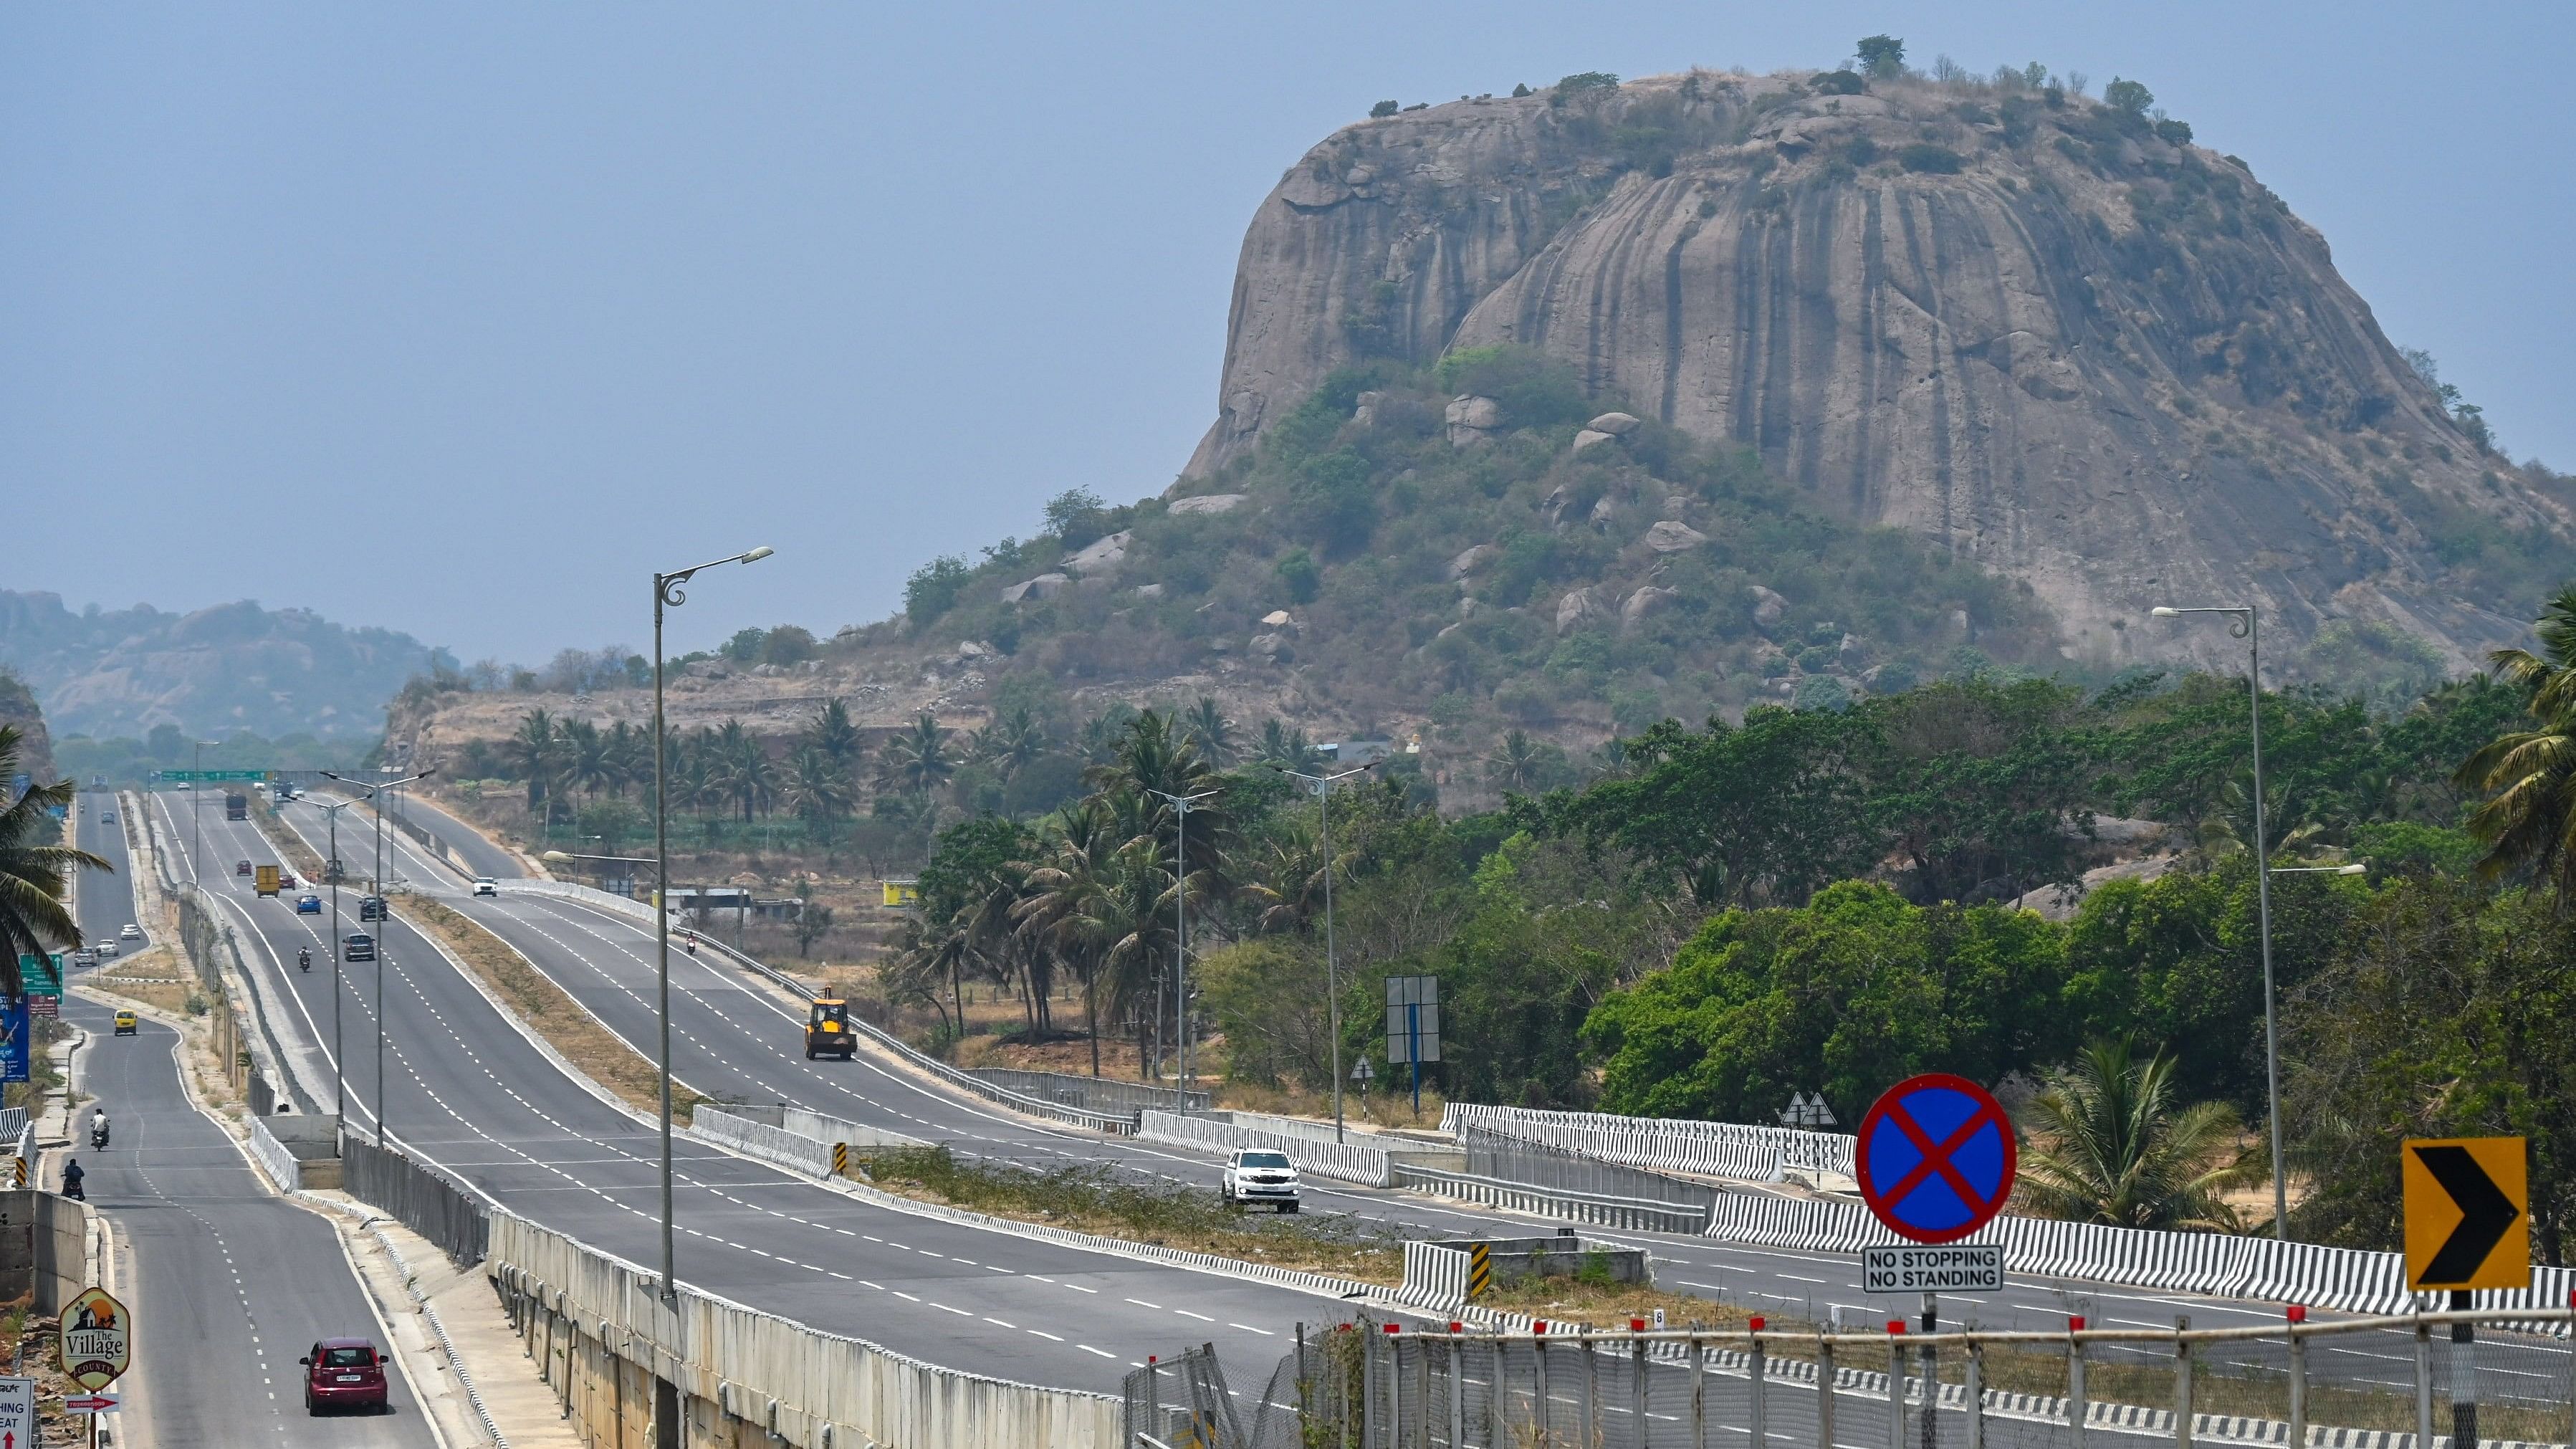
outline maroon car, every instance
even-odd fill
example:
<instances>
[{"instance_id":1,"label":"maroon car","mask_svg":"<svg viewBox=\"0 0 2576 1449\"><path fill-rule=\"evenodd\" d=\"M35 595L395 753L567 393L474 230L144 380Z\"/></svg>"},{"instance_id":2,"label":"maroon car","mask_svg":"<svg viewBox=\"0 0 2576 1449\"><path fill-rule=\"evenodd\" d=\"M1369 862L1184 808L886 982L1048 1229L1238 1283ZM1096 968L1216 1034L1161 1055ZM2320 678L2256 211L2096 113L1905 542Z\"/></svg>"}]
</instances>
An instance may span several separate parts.
<instances>
[{"instance_id":1,"label":"maroon car","mask_svg":"<svg viewBox=\"0 0 2576 1449\"><path fill-rule=\"evenodd\" d=\"M361 1338L337 1338L316 1342L300 1361L307 1369L305 1400L309 1414L319 1415L327 1409L364 1408L380 1413L388 1411L388 1386L381 1358L371 1341Z\"/></svg>"}]
</instances>

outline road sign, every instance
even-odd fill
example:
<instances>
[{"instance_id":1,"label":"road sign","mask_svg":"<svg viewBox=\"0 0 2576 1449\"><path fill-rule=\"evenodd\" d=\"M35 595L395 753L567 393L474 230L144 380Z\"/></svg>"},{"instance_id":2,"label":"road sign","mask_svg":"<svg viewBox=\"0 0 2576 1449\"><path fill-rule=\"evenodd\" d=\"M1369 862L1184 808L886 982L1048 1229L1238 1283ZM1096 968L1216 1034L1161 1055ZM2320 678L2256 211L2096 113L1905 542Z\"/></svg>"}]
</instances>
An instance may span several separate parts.
<instances>
[{"instance_id":1,"label":"road sign","mask_svg":"<svg viewBox=\"0 0 2576 1449\"><path fill-rule=\"evenodd\" d=\"M1968 1290L2002 1291L2002 1246L1994 1244L1872 1246L1864 1249L1864 1292L1879 1294Z\"/></svg>"},{"instance_id":2,"label":"road sign","mask_svg":"<svg viewBox=\"0 0 2576 1449\"><path fill-rule=\"evenodd\" d=\"M70 1412L78 1414L100 1414L118 1409L121 1405L121 1396L107 1394L102 1392L92 1392L88 1394L69 1396L64 1400L65 1408Z\"/></svg>"},{"instance_id":3,"label":"road sign","mask_svg":"<svg viewBox=\"0 0 2576 1449\"><path fill-rule=\"evenodd\" d=\"M1986 1090L1963 1078L1937 1073L1914 1076L1893 1086L1871 1106L1860 1127L1854 1149L1856 1179L1865 1204L1891 1231L1921 1244L1943 1244L1968 1236L1991 1221L2011 1195L2017 1167L2017 1147L2010 1122L1999 1103Z\"/></svg>"},{"instance_id":4,"label":"road sign","mask_svg":"<svg viewBox=\"0 0 2576 1449\"><path fill-rule=\"evenodd\" d=\"M2407 1286L2414 1291L2528 1288L2530 1281L2526 1139L2518 1137L2405 1141L2401 1155Z\"/></svg>"},{"instance_id":5,"label":"road sign","mask_svg":"<svg viewBox=\"0 0 2576 1449\"><path fill-rule=\"evenodd\" d=\"M35 1379L20 1377L0 1377L0 1449L19 1449L37 1444L37 1387Z\"/></svg>"},{"instance_id":6,"label":"road sign","mask_svg":"<svg viewBox=\"0 0 2576 1449\"><path fill-rule=\"evenodd\" d=\"M1390 1065L1442 1061L1437 975L1411 975L1386 977L1387 999L1386 1034L1386 1059Z\"/></svg>"},{"instance_id":7,"label":"road sign","mask_svg":"<svg viewBox=\"0 0 2576 1449\"><path fill-rule=\"evenodd\" d=\"M126 1307L100 1288L87 1288L62 1312L59 1340L60 1363L67 1376L95 1394L126 1372L130 1365L131 1325Z\"/></svg>"},{"instance_id":8,"label":"road sign","mask_svg":"<svg viewBox=\"0 0 2576 1449\"><path fill-rule=\"evenodd\" d=\"M25 995L0 998L0 1082L25 1082L29 1079L31 1033L29 1023L29 1000Z\"/></svg>"},{"instance_id":9,"label":"road sign","mask_svg":"<svg viewBox=\"0 0 2576 1449\"><path fill-rule=\"evenodd\" d=\"M154 778L164 782L194 783L199 782L256 782L266 780L270 772L265 770L163 770L154 772Z\"/></svg>"}]
</instances>

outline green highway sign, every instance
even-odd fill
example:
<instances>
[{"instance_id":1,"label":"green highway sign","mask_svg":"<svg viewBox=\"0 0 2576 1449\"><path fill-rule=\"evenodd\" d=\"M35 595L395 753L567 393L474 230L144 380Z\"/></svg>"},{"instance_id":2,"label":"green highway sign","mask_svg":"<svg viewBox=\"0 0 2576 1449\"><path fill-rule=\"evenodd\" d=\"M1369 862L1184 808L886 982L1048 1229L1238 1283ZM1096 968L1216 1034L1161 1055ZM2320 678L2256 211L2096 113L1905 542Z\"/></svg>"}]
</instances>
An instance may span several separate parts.
<instances>
[{"instance_id":1,"label":"green highway sign","mask_svg":"<svg viewBox=\"0 0 2576 1449\"><path fill-rule=\"evenodd\" d=\"M270 772L263 770L163 770L155 773L155 778L165 782L229 782L234 781L253 782L264 781Z\"/></svg>"}]
</instances>

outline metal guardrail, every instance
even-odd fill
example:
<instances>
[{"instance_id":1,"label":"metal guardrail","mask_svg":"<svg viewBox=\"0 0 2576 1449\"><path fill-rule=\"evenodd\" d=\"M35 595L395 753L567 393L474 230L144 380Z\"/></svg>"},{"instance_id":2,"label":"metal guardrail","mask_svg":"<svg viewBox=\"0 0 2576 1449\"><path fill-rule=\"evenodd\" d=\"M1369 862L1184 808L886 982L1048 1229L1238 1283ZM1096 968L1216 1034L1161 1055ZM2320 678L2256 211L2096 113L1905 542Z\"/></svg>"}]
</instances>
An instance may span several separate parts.
<instances>
[{"instance_id":1,"label":"metal guardrail","mask_svg":"<svg viewBox=\"0 0 2576 1449\"><path fill-rule=\"evenodd\" d=\"M1136 1112L1147 1110L1202 1112L1213 1108L1214 1093L1193 1091L1184 1095L1179 1089L1117 1079L1036 1070L978 1067L961 1069L1002 1089L1086 1110Z\"/></svg>"}]
</instances>

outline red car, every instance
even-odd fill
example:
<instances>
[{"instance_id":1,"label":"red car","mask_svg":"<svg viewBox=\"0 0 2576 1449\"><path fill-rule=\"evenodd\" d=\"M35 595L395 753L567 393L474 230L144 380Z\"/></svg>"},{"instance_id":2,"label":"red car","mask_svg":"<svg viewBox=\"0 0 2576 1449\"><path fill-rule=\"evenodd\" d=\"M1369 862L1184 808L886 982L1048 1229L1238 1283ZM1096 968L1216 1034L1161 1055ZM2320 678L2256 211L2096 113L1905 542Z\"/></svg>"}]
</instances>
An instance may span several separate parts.
<instances>
[{"instance_id":1,"label":"red car","mask_svg":"<svg viewBox=\"0 0 2576 1449\"><path fill-rule=\"evenodd\" d=\"M381 1413L388 1411L388 1386L381 1358L371 1341L361 1338L337 1338L315 1342L308 1354L298 1361L307 1368L305 1398L308 1414L319 1415L327 1409L362 1407Z\"/></svg>"},{"instance_id":2,"label":"red car","mask_svg":"<svg viewBox=\"0 0 2576 1449\"><path fill-rule=\"evenodd\" d=\"M236 869L236 876L248 877L253 875L252 863L245 859L237 862Z\"/></svg>"}]
</instances>

